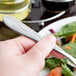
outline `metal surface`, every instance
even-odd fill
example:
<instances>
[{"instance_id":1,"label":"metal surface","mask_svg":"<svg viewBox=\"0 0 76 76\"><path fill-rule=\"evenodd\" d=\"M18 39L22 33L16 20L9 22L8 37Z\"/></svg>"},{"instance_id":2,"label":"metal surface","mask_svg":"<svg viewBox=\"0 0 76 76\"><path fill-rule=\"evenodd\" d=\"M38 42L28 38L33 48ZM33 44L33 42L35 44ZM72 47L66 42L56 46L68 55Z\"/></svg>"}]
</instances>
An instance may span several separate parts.
<instances>
[{"instance_id":1,"label":"metal surface","mask_svg":"<svg viewBox=\"0 0 76 76\"><path fill-rule=\"evenodd\" d=\"M47 0L47 1L51 2L49 1L58 2L69 2L74 0Z\"/></svg>"},{"instance_id":2,"label":"metal surface","mask_svg":"<svg viewBox=\"0 0 76 76\"><path fill-rule=\"evenodd\" d=\"M25 23L42 23L47 22L51 20L55 19L63 15L63 13L64 15L66 11L63 11L54 16L49 18L40 20L36 20L30 21L31 20L27 21L28 20L22 22Z\"/></svg>"},{"instance_id":3,"label":"metal surface","mask_svg":"<svg viewBox=\"0 0 76 76\"><path fill-rule=\"evenodd\" d=\"M37 33L38 32L36 32L30 28L26 25L19 21L18 21L15 19L9 16L5 16L3 19L3 22L10 28L15 31L19 33L32 39L36 41L39 41L41 39Z\"/></svg>"}]
</instances>

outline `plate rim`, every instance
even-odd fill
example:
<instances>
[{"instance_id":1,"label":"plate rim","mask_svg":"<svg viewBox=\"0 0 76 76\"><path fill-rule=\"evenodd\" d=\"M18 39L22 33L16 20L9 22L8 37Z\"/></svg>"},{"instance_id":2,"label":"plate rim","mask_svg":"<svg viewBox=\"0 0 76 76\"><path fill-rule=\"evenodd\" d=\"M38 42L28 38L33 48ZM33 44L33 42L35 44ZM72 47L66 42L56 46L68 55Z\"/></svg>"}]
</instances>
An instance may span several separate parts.
<instances>
[{"instance_id":1,"label":"plate rim","mask_svg":"<svg viewBox=\"0 0 76 76\"><path fill-rule=\"evenodd\" d=\"M39 34L44 31L48 31L49 29L49 27L54 27L52 26L60 22L64 22L64 21L72 19L71 21L67 21L66 23L62 24L63 25L67 24L71 22L76 21L76 16L69 16L71 17L67 17L56 21L48 25L39 31L38 34Z\"/></svg>"}]
</instances>

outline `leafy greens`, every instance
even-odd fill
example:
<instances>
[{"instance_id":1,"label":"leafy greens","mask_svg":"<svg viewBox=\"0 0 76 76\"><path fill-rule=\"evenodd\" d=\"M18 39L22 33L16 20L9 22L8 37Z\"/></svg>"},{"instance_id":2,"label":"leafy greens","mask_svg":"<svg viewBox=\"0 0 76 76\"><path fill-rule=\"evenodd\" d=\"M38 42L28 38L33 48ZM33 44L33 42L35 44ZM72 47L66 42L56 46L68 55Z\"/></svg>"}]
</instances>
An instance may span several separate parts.
<instances>
[{"instance_id":1,"label":"leafy greens","mask_svg":"<svg viewBox=\"0 0 76 76\"><path fill-rule=\"evenodd\" d=\"M76 22L72 22L72 23L67 24L61 28L59 32L53 35L58 36L72 36L75 32L76 34Z\"/></svg>"}]
</instances>

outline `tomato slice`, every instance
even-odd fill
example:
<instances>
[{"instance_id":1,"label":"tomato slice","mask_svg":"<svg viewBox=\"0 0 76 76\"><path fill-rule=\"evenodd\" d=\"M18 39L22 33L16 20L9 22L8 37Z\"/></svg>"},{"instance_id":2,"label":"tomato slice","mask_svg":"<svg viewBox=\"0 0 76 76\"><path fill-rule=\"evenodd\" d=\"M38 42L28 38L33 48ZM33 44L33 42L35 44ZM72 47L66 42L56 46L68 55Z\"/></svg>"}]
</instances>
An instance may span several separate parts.
<instances>
[{"instance_id":1,"label":"tomato slice","mask_svg":"<svg viewBox=\"0 0 76 76\"><path fill-rule=\"evenodd\" d=\"M47 76L62 76L61 72L62 70L62 68L60 67L56 67L56 68L51 70L48 74Z\"/></svg>"}]
</instances>

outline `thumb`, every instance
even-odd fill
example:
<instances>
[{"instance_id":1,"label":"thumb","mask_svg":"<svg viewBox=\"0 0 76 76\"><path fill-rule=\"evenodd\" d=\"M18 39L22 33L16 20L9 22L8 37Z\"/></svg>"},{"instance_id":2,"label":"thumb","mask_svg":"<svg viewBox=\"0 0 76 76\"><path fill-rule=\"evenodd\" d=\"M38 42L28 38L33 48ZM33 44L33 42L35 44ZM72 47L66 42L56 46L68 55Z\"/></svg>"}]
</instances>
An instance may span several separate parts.
<instances>
[{"instance_id":1,"label":"thumb","mask_svg":"<svg viewBox=\"0 0 76 76\"><path fill-rule=\"evenodd\" d=\"M26 56L30 58L31 60L31 58L35 60L44 59L50 52L54 47L55 45L56 40L54 36L50 35L48 35L48 36L39 41L36 45L35 43L35 46L29 50L26 54Z\"/></svg>"}]
</instances>

